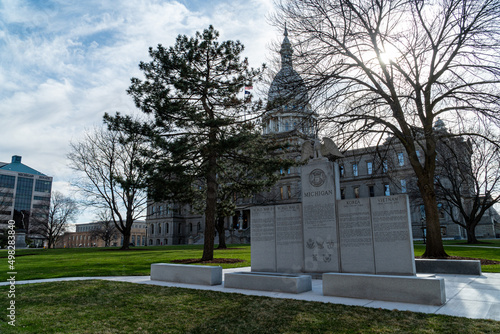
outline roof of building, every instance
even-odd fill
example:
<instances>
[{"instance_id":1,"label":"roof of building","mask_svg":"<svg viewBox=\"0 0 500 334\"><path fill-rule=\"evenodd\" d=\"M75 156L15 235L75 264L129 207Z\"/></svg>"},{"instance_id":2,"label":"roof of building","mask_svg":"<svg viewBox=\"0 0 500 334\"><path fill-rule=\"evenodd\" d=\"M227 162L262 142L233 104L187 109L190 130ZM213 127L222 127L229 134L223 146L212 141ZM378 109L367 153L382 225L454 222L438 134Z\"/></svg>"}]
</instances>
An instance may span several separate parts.
<instances>
[{"instance_id":1,"label":"roof of building","mask_svg":"<svg viewBox=\"0 0 500 334\"><path fill-rule=\"evenodd\" d=\"M0 163L0 170L6 170L15 172L22 173L37 175L41 175L46 176L46 175L28 166L21 163L21 161L22 157L20 156L15 155L11 157L13 158L11 163Z\"/></svg>"}]
</instances>

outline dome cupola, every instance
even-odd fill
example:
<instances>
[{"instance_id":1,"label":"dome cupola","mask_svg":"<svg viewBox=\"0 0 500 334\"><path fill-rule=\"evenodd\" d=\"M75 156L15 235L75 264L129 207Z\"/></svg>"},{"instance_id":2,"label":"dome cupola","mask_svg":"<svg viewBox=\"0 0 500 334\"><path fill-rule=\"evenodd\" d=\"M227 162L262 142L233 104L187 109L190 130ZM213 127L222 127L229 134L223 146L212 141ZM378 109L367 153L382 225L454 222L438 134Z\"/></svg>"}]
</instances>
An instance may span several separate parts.
<instances>
[{"instance_id":1,"label":"dome cupola","mask_svg":"<svg viewBox=\"0 0 500 334\"><path fill-rule=\"evenodd\" d=\"M308 104L308 98L307 89L303 79L301 77L293 68L292 57L293 51L288 36L288 32L286 26L285 27L284 38L280 48L281 60L281 69L276 75L270 87L268 95L268 111L277 107L283 107L292 108L298 110L304 110Z\"/></svg>"},{"instance_id":2,"label":"dome cupola","mask_svg":"<svg viewBox=\"0 0 500 334\"><path fill-rule=\"evenodd\" d=\"M265 127L265 133L279 133L293 131L298 131L309 137L314 136L315 131L316 115L311 109L309 102L308 91L304 81L300 75L293 68L293 51L292 46L288 37L288 31L285 24L284 38L280 48L281 60L281 68L274 78L269 88L268 95L267 111L263 119L263 123Z\"/></svg>"}]
</instances>

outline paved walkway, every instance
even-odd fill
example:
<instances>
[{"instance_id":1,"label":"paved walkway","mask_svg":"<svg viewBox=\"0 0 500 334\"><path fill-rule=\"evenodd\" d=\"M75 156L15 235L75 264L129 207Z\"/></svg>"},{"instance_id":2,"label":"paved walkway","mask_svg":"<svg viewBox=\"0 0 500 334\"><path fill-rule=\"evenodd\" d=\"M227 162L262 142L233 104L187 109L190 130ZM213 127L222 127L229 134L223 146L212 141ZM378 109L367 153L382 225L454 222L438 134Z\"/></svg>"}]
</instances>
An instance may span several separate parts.
<instances>
[{"instance_id":1,"label":"paved walkway","mask_svg":"<svg viewBox=\"0 0 500 334\"><path fill-rule=\"evenodd\" d=\"M403 310L435 314L439 314L481 319L489 319L500 321L500 274L484 273L480 276L462 275L435 275L445 279L446 304L441 306L433 306L413 304L338 297L322 296L322 280L313 280L312 291L299 294L295 294L226 288L222 285L214 286L208 286L157 281L151 281L149 276L126 276L104 277L77 277L19 281L15 284L27 284L45 282L88 280L96 279L173 287L178 287L205 290L210 290L231 293L239 293L248 295L265 296L276 298L280 298L322 302L378 308L393 310ZM242 271L250 271L249 267L244 268L226 269L223 273ZM0 286L10 284L7 282L1 282ZM420 274L417 276L429 276Z\"/></svg>"},{"instance_id":2,"label":"paved walkway","mask_svg":"<svg viewBox=\"0 0 500 334\"><path fill-rule=\"evenodd\" d=\"M500 247L496 246L489 246L475 245L471 245L466 244L462 245L445 245L445 247L464 247L481 248L498 249L500 249Z\"/></svg>"}]
</instances>

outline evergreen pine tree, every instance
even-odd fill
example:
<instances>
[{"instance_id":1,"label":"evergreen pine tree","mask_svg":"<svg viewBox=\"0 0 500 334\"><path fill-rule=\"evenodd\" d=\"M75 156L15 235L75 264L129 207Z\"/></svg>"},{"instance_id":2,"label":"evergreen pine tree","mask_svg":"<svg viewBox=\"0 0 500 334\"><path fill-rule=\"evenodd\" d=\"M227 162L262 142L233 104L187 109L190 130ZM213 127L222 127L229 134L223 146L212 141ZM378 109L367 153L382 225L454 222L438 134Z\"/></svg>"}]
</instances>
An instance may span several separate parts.
<instances>
[{"instance_id":1,"label":"evergreen pine tree","mask_svg":"<svg viewBox=\"0 0 500 334\"><path fill-rule=\"evenodd\" d=\"M141 111L151 116L151 122L140 124L118 114L113 117L106 115L105 120L112 126L117 126L132 132L139 132L148 137L152 148L144 154L155 157L154 162L147 166L149 176L148 196L155 201L172 201L184 203L199 203L201 197L205 220L203 261L213 260L213 253L218 201L221 205L226 205L227 199L219 198L219 188L231 186L234 193L244 193L247 197L251 191L258 191L276 181L276 171L281 167L286 167L294 163L271 153L276 149L260 136L257 113L263 107L261 102L239 97L245 85L249 85L260 75L260 71L249 68L247 59L239 60L244 47L239 41L218 41L219 33L211 26L201 33L197 32L194 38L179 35L174 46L169 48L158 45L157 49L150 48L149 53L152 59L149 63L141 62L139 66L145 77L144 81L134 77L128 91Z\"/></svg>"}]
</instances>

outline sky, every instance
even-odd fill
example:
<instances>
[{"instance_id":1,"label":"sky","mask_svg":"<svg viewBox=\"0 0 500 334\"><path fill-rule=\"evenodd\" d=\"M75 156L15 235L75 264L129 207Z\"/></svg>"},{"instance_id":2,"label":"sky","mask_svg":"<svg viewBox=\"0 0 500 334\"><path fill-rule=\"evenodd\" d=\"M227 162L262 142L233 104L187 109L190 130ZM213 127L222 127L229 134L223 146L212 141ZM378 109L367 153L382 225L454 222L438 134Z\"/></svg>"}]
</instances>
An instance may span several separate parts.
<instances>
[{"instance_id":1,"label":"sky","mask_svg":"<svg viewBox=\"0 0 500 334\"><path fill-rule=\"evenodd\" d=\"M104 113L138 113L131 98L126 93L131 77L142 77L137 65L142 61L149 61L148 48L159 45L172 46L178 34L191 36L212 24L220 33L220 40L240 40L245 46L244 56L248 57L251 66L258 67L271 57L270 45L283 37L281 33L269 23L268 16L273 10L273 0L126 0L88 0L82 1L60 0L22 1L14 0L0 0L0 162L10 162L13 155L21 155L23 163L53 178L53 189L71 196L71 182L74 172L68 168L67 156L71 142L78 142L88 130L101 124ZM88 222L94 218L91 212L82 213L77 222Z\"/></svg>"}]
</instances>

